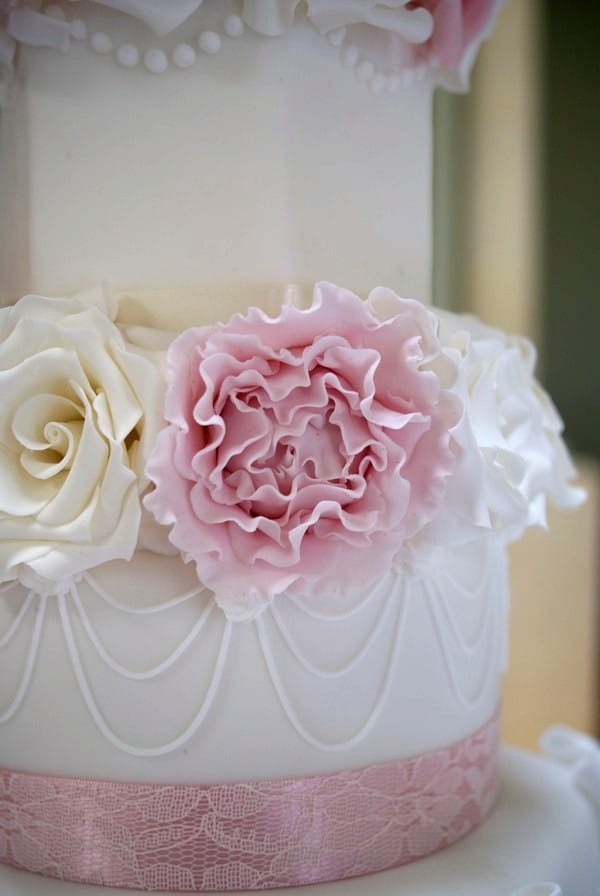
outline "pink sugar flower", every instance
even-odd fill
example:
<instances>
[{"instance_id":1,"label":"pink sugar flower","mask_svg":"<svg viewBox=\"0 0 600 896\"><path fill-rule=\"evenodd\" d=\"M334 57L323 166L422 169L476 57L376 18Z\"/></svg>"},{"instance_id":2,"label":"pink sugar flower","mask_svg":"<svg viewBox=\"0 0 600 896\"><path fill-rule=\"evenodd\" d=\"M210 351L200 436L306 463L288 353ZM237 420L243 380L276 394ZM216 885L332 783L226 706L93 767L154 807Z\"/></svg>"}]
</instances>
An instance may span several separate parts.
<instances>
[{"instance_id":1,"label":"pink sugar flower","mask_svg":"<svg viewBox=\"0 0 600 896\"><path fill-rule=\"evenodd\" d=\"M443 85L452 89L466 89L468 82L468 75L481 42L489 33L493 25L497 11L504 0L417 0L408 4L406 8L422 8L428 11L433 19L432 34L425 43L409 45L413 65L419 62L434 63L440 70L440 78ZM458 81L452 73L457 72Z\"/></svg>"},{"instance_id":2,"label":"pink sugar flower","mask_svg":"<svg viewBox=\"0 0 600 896\"><path fill-rule=\"evenodd\" d=\"M231 618L251 618L280 592L313 595L324 592L345 594L382 576L403 543L430 522L440 507L454 463L449 434L462 412L460 401L445 387L453 383L454 369L441 352L434 330L434 316L418 302L400 299L388 290L375 290L366 303L347 291L325 283L316 286L312 306L305 311L287 305L275 319L254 308L222 325L189 329L174 340L169 351L170 384L166 404L167 427L161 432L146 471L156 487L145 500L159 522L171 526L170 540L197 568L199 578L215 592L217 601Z\"/></svg>"},{"instance_id":3,"label":"pink sugar flower","mask_svg":"<svg viewBox=\"0 0 600 896\"><path fill-rule=\"evenodd\" d=\"M479 40L487 29L495 11L499 5L499 0L419 0L410 6L425 8L432 15L434 23L429 48L433 55L447 68L459 68L465 53L473 42Z\"/></svg>"}]
</instances>

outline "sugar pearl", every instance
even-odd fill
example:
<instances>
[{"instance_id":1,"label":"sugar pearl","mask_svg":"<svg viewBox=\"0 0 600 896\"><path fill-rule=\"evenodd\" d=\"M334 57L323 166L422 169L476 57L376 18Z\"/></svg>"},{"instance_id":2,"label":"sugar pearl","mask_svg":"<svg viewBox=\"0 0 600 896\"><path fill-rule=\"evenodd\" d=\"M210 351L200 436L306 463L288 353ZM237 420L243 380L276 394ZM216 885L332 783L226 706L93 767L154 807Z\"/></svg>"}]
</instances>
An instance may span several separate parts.
<instances>
[{"instance_id":1,"label":"sugar pearl","mask_svg":"<svg viewBox=\"0 0 600 896\"><path fill-rule=\"evenodd\" d=\"M88 31L86 23L81 19L75 19L70 22L69 28L70 34L74 39L79 40L85 40L87 37Z\"/></svg>"},{"instance_id":2,"label":"sugar pearl","mask_svg":"<svg viewBox=\"0 0 600 896\"><path fill-rule=\"evenodd\" d=\"M157 48L152 48L147 51L144 58L144 63L148 71L155 74L162 74L168 67L168 61L165 53L161 50Z\"/></svg>"},{"instance_id":3,"label":"sugar pearl","mask_svg":"<svg viewBox=\"0 0 600 896\"><path fill-rule=\"evenodd\" d=\"M221 49L221 37L215 31L203 31L198 39L199 46L206 54L215 54Z\"/></svg>"},{"instance_id":4,"label":"sugar pearl","mask_svg":"<svg viewBox=\"0 0 600 896\"><path fill-rule=\"evenodd\" d=\"M186 68L192 66L196 60L196 53L193 47L188 44L182 43L176 47L173 53L173 63L180 68Z\"/></svg>"},{"instance_id":5,"label":"sugar pearl","mask_svg":"<svg viewBox=\"0 0 600 896\"><path fill-rule=\"evenodd\" d=\"M244 32L245 28L244 23L240 16L236 15L230 15L226 17L224 24L224 32L230 37L240 37Z\"/></svg>"},{"instance_id":6,"label":"sugar pearl","mask_svg":"<svg viewBox=\"0 0 600 896\"><path fill-rule=\"evenodd\" d=\"M360 62L356 68L356 75L360 81L365 81L369 80L373 77L374 73L374 67L372 63L368 60L364 60Z\"/></svg>"},{"instance_id":7,"label":"sugar pearl","mask_svg":"<svg viewBox=\"0 0 600 896\"><path fill-rule=\"evenodd\" d=\"M111 38L106 34L102 32L96 32L91 39L91 46L97 53L106 54L111 53L113 46Z\"/></svg>"},{"instance_id":8,"label":"sugar pearl","mask_svg":"<svg viewBox=\"0 0 600 896\"><path fill-rule=\"evenodd\" d=\"M117 59L120 64L128 68L132 68L138 65L140 57L139 49L134 44L122 44L117 51Z\"/></svg>"},{"instance_id":9,"label":"sugar pearl","mask_svg":"<svg viewBox=\"0 0 600 896\"><path fill-rule=\"evenodd\" d=\"M328 39L330 44L335 47L339 47L343 44L346 34L346 29L342 27L332 31L328 35Z\"/></svg>"},{"instance_id":10,"label":"sugar pearl","mask_svg":"<svg viewBox=\"0 0 600 896\"><path fill-rule=\"evenodd\" d=\"M341 60L344 66L351 68L355 65L358 60L359 56L359 52L357 47L353 45L347 45L342 51L341 56Z\"/></svg>"}]
</instances>

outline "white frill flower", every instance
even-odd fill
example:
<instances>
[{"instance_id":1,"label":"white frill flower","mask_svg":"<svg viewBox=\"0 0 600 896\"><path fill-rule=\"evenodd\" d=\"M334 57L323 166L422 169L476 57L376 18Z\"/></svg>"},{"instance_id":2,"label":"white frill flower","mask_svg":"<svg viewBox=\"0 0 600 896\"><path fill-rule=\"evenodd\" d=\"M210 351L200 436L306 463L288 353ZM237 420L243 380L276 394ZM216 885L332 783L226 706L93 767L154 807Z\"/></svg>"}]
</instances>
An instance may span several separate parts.
<instances>
[{"instance_id":1,"label":"white frill flower","mask_svg":"<svg viewBox=\"0 0 600 896\"><path fill-rule=\"evenodd\" d=\"M563 423L550 398L534 376L536 354L533 345L526 339L511 336L483 324L470 315L457 315L439 310L441 343L458 366L459 378L456 387L464 403L472 432L484 462L484 487L492 528L509 541L518 538L527 527L533 525L546 526L546 500L561 508L575 507L585 498L585 491L570 484L576 473L562 438Z\"/></svg>"},{"instance_id":2,"label":"white frill flower","mask_svg":"<svg viewBox=\"0 0 600 896\"><path fill-rule=\"evenodd\" d=\"M590 736L563 725L555 725L545 730L540 739L540 746L546 755L572 769L574 781L582 793L586 795L600 812L600 743Z\"/></svg>"}]
</instances>

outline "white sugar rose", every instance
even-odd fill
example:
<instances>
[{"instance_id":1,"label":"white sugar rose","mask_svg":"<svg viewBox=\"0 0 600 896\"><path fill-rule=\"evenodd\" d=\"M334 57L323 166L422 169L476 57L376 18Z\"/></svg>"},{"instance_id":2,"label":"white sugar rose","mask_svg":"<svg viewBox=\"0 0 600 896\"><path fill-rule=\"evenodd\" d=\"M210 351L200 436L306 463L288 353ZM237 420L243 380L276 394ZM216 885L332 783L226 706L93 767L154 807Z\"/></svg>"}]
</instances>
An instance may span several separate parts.
<instances>
[{"instance_id":1,"label":"white sugar rose","mask_svg":"<svg viewBox=\"0 0 600 896\"><path fill-rule=\"evenodd\" d=\"M0 581L19 579L27 586L48 594L59 591L85 570L115 558L129 558L135 549L141 516L140 494L147 485L142 469L161 421L162 380L154 364L129 349L116 326L102 310L78 299L53 300L28 295L12 307L0 311Z\"/></svg>"},{"instance_id":2,"label":"white sugar rose","mask_svg":"<svg viewBox=\"0 0 600 896\"><path fill-rule=\"evenodd\" d=\"M470 425L484 463L483 487L493 529L509 540L517 539L529 525L546 526L546 503L549 499L555 506L564 508L576 506L586 497L584 491L570 484L576 473L561 435L563 428L562 421L550 398L534 376L536 357L535 348L527 339L511 336L483 324L472 316L438 312L440 320L440 341L459 367L459 379L456 387L463 400Z\"/></svg>"}]
</instances>

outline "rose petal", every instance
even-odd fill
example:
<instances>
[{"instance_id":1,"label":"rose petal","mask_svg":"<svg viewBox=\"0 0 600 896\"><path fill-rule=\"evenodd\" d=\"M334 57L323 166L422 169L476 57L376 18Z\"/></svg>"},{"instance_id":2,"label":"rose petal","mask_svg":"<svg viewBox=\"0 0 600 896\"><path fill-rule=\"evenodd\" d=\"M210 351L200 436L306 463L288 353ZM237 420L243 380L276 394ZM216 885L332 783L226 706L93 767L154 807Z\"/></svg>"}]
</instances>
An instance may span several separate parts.
<instances>
[{"instance_id":1,"label":"rose petal","mask_svg":"<svg viewBox=\"0 0 600 896\"><path fill-rule=\"evenodd\" d=\"M139 494L146 482L136 477L136 471L144 462L158 425L163 390L158 369L149 360L129 350L117 328L89 296L84 300L50 300L37 296L27 296L11 308L0 309L0 387L3 397L0 419L0 475L4 482L0 498L0 582L19 577L26 585L51 595L82 571L110 559L130 557L136 545L140 519Z\"/></svg>"}]
</instances>

